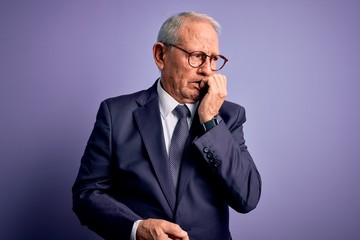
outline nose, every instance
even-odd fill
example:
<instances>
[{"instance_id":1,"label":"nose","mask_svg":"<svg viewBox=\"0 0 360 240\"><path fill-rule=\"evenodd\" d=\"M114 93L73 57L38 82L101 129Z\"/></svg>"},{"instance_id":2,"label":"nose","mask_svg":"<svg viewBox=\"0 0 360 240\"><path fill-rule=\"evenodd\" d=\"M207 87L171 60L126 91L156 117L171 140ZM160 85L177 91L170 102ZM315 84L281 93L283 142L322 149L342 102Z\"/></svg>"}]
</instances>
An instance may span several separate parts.
<instances>
[{"instance_id":1,"label":"nose","mask_svg":"<svg viewBox=\"0 0 360 240\"><path fill-rule=\"evenodd\" d=\"M209 76L213 74L214 71L211 68L210 57L206 56L205 62L198 68L198 73L205 76Z\"/></svg>"}]
</instances>

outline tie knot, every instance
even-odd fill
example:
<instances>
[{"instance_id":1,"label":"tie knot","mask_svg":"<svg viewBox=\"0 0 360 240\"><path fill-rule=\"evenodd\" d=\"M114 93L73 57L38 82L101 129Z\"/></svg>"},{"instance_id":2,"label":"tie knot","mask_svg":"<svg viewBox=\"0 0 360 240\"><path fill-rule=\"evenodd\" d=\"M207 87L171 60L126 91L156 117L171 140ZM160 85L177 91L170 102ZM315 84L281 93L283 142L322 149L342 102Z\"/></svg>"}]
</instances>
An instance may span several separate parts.
<instances>
[{"instance_id":1,"label":"tie knot","mask_svg":"<svg viewBox=\"0 0 360 240\"><path fill-rule=\"evenodd\" d=\"M185 105L179 105L174 109L176 114L179 118L181 118L188 117L190 114L190 112L187 106Z\"/></svg>"}]
</instances>

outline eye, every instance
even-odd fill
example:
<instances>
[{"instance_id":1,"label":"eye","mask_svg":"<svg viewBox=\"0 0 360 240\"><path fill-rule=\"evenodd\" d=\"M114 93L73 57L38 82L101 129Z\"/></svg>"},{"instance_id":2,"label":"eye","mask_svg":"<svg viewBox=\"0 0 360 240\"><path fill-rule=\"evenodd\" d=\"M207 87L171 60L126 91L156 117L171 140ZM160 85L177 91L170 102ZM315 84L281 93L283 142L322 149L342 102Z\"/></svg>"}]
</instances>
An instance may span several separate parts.
<instances>
[{"instance_id":1,"label":"eye","mask_svg":"<svg viewBox=\"0 0 360 240\"><path fill-rule=\"evenodd\" d=\"M214 61L218 61L219 57L220 56L211 56L211 60Z\"/></svg>"},{"instance_id":2,"label":"eye","mask_svg":"<svg viewBox=\"0 0 360 240\"><path fill-rule=\"evenodd\" d=\"M193 52L191 56L198 59L203 59L205 55L204 53L200 52L194 52L194 54Z\"/></svg>"}]
</instances>

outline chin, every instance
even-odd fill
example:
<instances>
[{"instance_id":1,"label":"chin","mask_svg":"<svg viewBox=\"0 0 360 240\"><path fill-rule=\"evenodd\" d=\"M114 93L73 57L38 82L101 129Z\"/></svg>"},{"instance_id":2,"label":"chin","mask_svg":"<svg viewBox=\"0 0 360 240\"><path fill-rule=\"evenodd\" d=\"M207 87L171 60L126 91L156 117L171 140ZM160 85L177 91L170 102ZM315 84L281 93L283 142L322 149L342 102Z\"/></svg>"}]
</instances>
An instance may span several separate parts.
<instances>
[{"instance_id":1,"label":"chin","mask_svg":"<svg viewBox=\"0 0 360 240\"><path fill-rule=\"evenodd\" d=\"M193 103L197 102L200 98L201 94L200 96L200 92L201 91L193 89L195 90L192 90L185 93L187 94L183 94L183 102L186 103Z\"/></svg>"},{"instance_id":2,"label":"chin","mask_svg":"<svg viewBox=\"0 0 360 240\"><path fill-rule=\"evenodd\" d=\"M199 101L200 97L200 94L195 95L191 96L188 100L189 100L189 103L194 103L198 101Z\"/></svg>"}]
</instances>

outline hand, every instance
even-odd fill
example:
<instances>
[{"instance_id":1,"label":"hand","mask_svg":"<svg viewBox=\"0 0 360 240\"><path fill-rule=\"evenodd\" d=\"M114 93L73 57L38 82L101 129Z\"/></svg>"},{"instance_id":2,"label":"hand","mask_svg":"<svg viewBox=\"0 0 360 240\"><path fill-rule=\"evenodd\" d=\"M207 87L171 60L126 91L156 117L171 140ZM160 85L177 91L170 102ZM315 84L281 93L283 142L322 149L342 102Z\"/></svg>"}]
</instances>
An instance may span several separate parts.
<instances>
[{"instance_id":1,"label":"hand","mask_svg":"<svg viewBox=\"0 0 360 240\"><path fill-rule=\"evenodd\" d=\"M225 75L215 74L203 79L200 84L200 88L208 87L207 93L204 96L199 106L198 111L200 122L203 123L208 121L215 117L218 113L220 108L225 100L227 93L227 88L226 86L227 80Z\"/></svg>"},{"instance_id":2,"label":"hand","mask_svg":"<svg viewBox=\"0 0 360 240\"><path fill-rule=\"evenodd\" d=\"M146 220L142 220L139 224L137 229L136 238L138 240L189 240L188 233L181 229L179 225L164 220L156 219L148 219Z\"/></svg>"}]
</instances>

